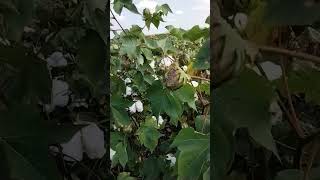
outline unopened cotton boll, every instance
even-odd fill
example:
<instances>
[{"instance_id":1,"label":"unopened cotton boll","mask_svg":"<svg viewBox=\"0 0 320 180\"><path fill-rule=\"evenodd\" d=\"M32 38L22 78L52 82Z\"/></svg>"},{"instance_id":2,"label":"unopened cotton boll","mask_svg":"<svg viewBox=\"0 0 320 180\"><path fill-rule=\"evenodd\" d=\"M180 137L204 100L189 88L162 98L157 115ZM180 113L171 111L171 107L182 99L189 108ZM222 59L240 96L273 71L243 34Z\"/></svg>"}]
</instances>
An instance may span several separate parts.
<instances>
[{"instance_id":1,"label":"unopened cotton boll","mask_svg":"<svg viewBox=\"0 0 320 180\"><path fill-rule=\"evenodd\" d=\"M114 150L110 148L110 160L112 160L114 155L116 154L116 150L115 152Z\"/></svg>"},{"instance_id":2,"label":"unopened cotton boll","mask_svg":"<svg viewBox=\"0 0 320 180\"><path fill-rule=\"evenodd\" d=\"M94 159L98 159L103 157L106 152L105 145L104 136L104 132L95 124L91 124L81 129L82 137L82 141L84 149L89 158Z\"/></svg>"},{"instance_id":3,"label":"unopened cotton boll","mask_svg":"<svg viewBox=\"0 0 320 180\"><path fill-rule=\"evenodd\" d=\"M246 14L242 13L238 13L235 15L234 22L234 23L237 29L241 31L243 31L246 27L248 22L248 18Z\"/></svg>"},{"instance_id":4,"label":"unopened cotton boll","mask_svg":"<svg viewBox=\"0 0 320 180\"><path fill-rule=\"evenodd\" d=\"M134 102L129 108L129 112L132 113L136 113L136 106Z\"/></svg>"},{"instance_id":5,"label":"unopened cotton boll","mask_svg":"<svg viewBox=\"0 0 320 180\"><path fill-rule=\"evenodd\" d=\"M137 112L142 112L143 110L143 105L141 101L139 99L136 103L135 101L135 104Z\"/></svg>"},{"instance_id":6,"label":"unopened cotton boll","mask_svg":"<svg viewBox=\"0 0 320 180\"><path fill-rule=\"evenodd\" d=\"M167 154L166 156L168 157L166 159L170 161L170 166L174 166L176 162L176 157L172 154Z\"/></svg>"},{"instance_id":7,"label":"unopened cotton boll","mask_svg":"<svg viewBox=\"0 0 320 180\"><path fill-rule=\"evenodd\" d=\"M131 83L131 79L129 78L127 78L123 81L125 81L125 84Z\"/></svg>"},{"instance_id":8,"label":"unopened cotton boll","mask_svg":"<svg viewBox=\"0 0 320 180\"><path fill-rule=\"evenodd\" d=\"M193 87L196 87L200 84L196 81L191 81L191 83Z\"/></svg>"}]
</instances>

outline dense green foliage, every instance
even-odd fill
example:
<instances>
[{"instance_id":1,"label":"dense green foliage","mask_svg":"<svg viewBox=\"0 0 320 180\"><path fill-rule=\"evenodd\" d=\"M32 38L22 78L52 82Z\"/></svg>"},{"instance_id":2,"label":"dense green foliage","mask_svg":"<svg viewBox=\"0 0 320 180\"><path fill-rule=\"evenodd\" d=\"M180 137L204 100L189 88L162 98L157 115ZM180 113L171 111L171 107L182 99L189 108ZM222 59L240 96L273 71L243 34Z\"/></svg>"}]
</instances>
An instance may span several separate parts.
<instances>
[{"instance_id":1,"label":"dense green foliage","mask_svg":"<svg viewBox=\"0 0 320 180\"><path fill-rule=\"evenodd\" d=\"M197 24L189 30L167 26L168 33L148 36L143 33L143 27L134 25L130 28L115 32L115 36L111 41L111 66L110 70L111 84L111 109L112 113L111 152L114 152L112 159L112 173L119 179L182 179L196 180L201 179L210 179L209 165L210 161L209 130L210 123L209 104L209 76L208 72L209 66L209 28L200 28ZM167 4L158 5L153 12L148 9L138 12L134 4L129 1L114 0L112 7L116 13L121 14L124 7L133 13L139 13L145 21L145 29L153 25L158 28L160 23L164 21L166 15L173 12ZM112 23L116 23L115 19Z\"/></svg>"},{"instance_id":2,"label":"dense green foliage","mask_svg":"<svg viewBox=\"0 0 320 180\"><path fill-rule=\"evenodd\" d=\"M213 170L212 174L214 180L231 179L243 180L248 179L319 179L316 169L319 165L317 161L319 149L318 133L320 127L318 123L319 116L318 112L319 102L319 55L319 4L312 1L294 0L296 1L256 0L249 1L229 0L224 1L220 0L211 4L213 10L212 25L213 33L211 34L213 47L212 51L213 64L214 88L212 92L214 96L212 100L213 106L212 110L213 126L211 139Z\"/></svg>"}]
</instances>

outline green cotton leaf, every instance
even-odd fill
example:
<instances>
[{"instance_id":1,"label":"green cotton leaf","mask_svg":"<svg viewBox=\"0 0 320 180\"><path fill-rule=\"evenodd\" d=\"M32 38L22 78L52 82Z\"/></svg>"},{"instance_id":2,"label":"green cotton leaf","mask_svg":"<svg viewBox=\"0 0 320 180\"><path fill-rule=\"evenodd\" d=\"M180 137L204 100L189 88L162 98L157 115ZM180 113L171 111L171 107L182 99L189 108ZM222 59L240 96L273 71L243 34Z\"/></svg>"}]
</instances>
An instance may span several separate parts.
<instances>
[{"instance_id":1,"label":"green cotton leaf","mask_svg":"<svg viewBox=\"0 0 320 180\"><path fill-rule=\"evenodd\" d=\"M129 59L131 59L132 60L137 58L138 56L138 48L137 50L138 45L138 41L137 39L133 39L129 38L131 39L124 39L124 40L121 45L119 53L121 55L127 55Z\"/></svg>"},{"instance_id":2,"label":"green cotton leaf","mask_svg":"<svg viewBox=\"0 0 320 180\"><path fill-rule=\"evenodd\" d=\"M210 166L205 172L203 175L203 180L210 180Z\"/></svg>"},{"instance_id":3,"label":"green cotton leaf","mask_svg":"<svg viewBox=\"0 0 320 180\"><path fill-rule=\"evenodd\" d=\"M143 14L143 20L144 20L146 25L149 30L150 28L151 22L157 29L159 26L160 22L164 22L163 18L162 17L163 13L161 12L159 12L151 13L149 9L144 9Z\"/></svg>"},{"instance_id":4,"label":"green cotton leaf","mask_svg":"<svg viewBox=\"0 0 320 180\"><path fill-rule=\"evenodd\" d=\"M148 148L152 153L158 144L158 140L161 136L160 132L155 128L150 126L144 126L144 125L140 127L139 128L137 131L138 138L141 144Z\"/></svg>"},{"instance_id":5,"label":"green cotton leaf","mask_svg":"<svg viewBox=\"0 0 320 180\"><path fill-rule=\"evenodd\" d=\"M48 144L47 128L43 119L41 119L40 113L31 106L29 105L17 104L8 111L1 111L0 114L1 118L0 125L0 152L4 157L0 163L0 168L4 167L7 171L3 172L2 176L7 177L10 179L43 180L62 180L54 161L54 160L48 157Z\"/></svg>"},{"instance_id":6,"label":"green cotton leaf","mask_svg":"<svg viewBox=\"0 0 320 180\"><path fill-rule=\"evenodd\" d=\"M123 9L124 8L125 8L134 13L139 14L141 14L138 11L137 7L133 4L132 0L114 0L114 4L113 8L114 10L117 14L121 15L121 13Z\"/></svg>"},{"instance_id":7,"label":"green cotton leaf","mask_svg":"<svg viewBox=\"0 0 320 180\"><path fill-rule=\"evenodd\" d=\"M130 102L122 98L122 97L118 95L114 95L112 96L111 97L111 101L110 106L111 104L111 109L112 117L114 118L115 122L119 124L119 125L126 126L131 124L131 121L127 111L126 112L126 108L128 108L130 104Z\"/></svg>"},{"instance_id":8,"label":"green cotton leaf","mask_svg":"<svg viewBox=\"0 0 320 180\"><path fill-rule=\"evenodd\" d=\"M288 84L289 88L292 93L305 93L307 102L312 102L312 101L318 104L320 104L320 97L319 93L320 89L320 82L319 78L320 76L320 72L314 69L313 69L305 68L307 69L303 69L296 71L292 71L288 73ZM281 87L284 84L280 81L277 83L281 83Z\"/></svg>"},{"instance_id":9,"label":"green cotton leaf","mask_svg":"<svg viewBox=\"0 0 320 180\"><path fill-rule=\"evenodd\" d=\"M227 174L227 172L232 164L233 159L234 155L234 140L232 127L227 123L222 123L214 121L213 120L213 125L211 130L212 134L212 138L210 139L210 143L212 147L212 151L213 173L213 179L224 179L224 178Z\"/></svg>"},{"instance_id":10,"label":"green cotton leaf","mask_svg":"<svg viewBox=\"0 0 320 180\"><path fill-rule=\"evenodd\" d=\"M296 169L286 169L279 172L278 173L275 178L275 180L300 180L304 178L304 172L302 170ZM318 167L314 167L316 168L311 168L310 172L309 173L309 180L319 180L320 176L320 168Z\"/></svg>"},{"instance_id":11,"label":"green cotton leaf","mask_svg":"<svg viewBox=\"0 0 320 180\"><path fill-rule=\"evenodd\" d=\"M164 161L154 156L151 156L144 160L142 171L143 175L145 180L150 180L161 179L160 177L161 173L164 169Z\"/></svg>"},{"instance_id":12,"label":"green cotton leaf","mask_svg":"<svg viewBox=\"0 0 320 180\"><path fill-rule=\"evenodd\" d=\"M161 39L157 41L157 43L158 47L162 49L163 53L166 54L170 51L173 52L177 51L176 50L173 45L173 42L168 38L163 38L165 39Z\"/></svg>"},{"instance_id":13,"label":"green cotton leaf","mask_svg":"<svg viewBox=\"0 0 320 180\"><path fill-rule=\"evenodd\" d=\"M168 115L170 116L170 122L171 122L176 125L177 123L178 118L182 116L183 110L181 104L168 90L163 87L160 81L155 81L152 85L147 91L147 94L151 103L151 108L153 113L156 117L160 115L160 114L164 112Z\"/></svg>"},{"instance_id":14,"label":"green cotton leaf","mask_svg":"<svg viewBox=\"0 0 320 180\"><path fill-rule=\"evenodd\" d=\"M143 72L138 71L137 72L134 77L133 80L133 85L134 83L133 87L136 87L141 93L146 91L147 89L146 83L145 83L143 74L141 73Z\"/></svg>"},{"instance_id":15,"label":"green cotton leaf","mask_svg":"<svg viewBox=\"0 0 320 180\"><path fill-rule=\"evenodd\" d=\"M151 50L147 48L141 48L141 50L143 54L147 60L152 61L153 59L153 55Z\"/></svg>"},{"instance_id":16,"label":"green cotton leaf","mask_svg":"<svg viewBox=\"0 0 320 180\"><path fill-rule=\"evenodd\" d=\"M189 107L195 109L193 110L197 110L195 103L195 99L194 95L196 92L193 87L189 84L186 84L184 85L180 88L178 90L174 91L174 94L177 98L178 96L178 99L184 103L187 103Z\"/></svg>"},{"instance_id":17,"label":"green cotton leaf","mask_svg":"<svg viewBox=\"0 0 320 180\"><path fill-rule=\"evenodd\" d=\"M210 115L200 115L196 117L195 120L195 126L197 131L203 133L207 134L208 133L210 132Z\"/></svg>"},{"instance_id":18,"label":"green cotton leaf","mask_svg":"<svg viewBox=\"0 0 320 180\"><path fill-rule=\"evenodd\" d=\"M134 177L130 176L130 172L123 172L119 173L119 175L117 176L117 180L138 180Z\"/></svg>"},{"instance_id":19,"label":"green cotton leaf","mask_svg":"<svg viewBox=\"0 0 320 180\"><path fill-rule=\"evenodd\" d=\"M191 128L183 128L175 138L170 147L177 147L180 152L178 158L178 174L179 178L184 179L197 180L205 171L209 166L210 147L209 136L207 135L201 134L195 131Z\"/></svg>"},{"instance_id":20,"label":"green cotton leaf","mask_svg":"<svg viewBox=\"0 0 320 180\"><path fill-rule=\"evenodd\" d=\"M86 0L87 2L88 7L93 11L95 11L97 8L101 10L101 11L105 11L108 1L109 0Z\"/></svg>"},{"instance_id":21,"label":"green cotton leaf","mask_svg":"<svg viewBox=\"0 0 320 180\"><path fill-rule=\"evenodd\" d=\"M205 70L210 68L210 40L207 40L202 46L200 49L198 54L197 55L196 60L193 64L193 68L197 70Z\"/></svg>"},{"instance_id":22,"label":"green cotton leaf","mask_svg":"<svg viewBox=\"0 0 320 180\"><path fill-rule=\"evenodd\" d=\"M9 79L8 88L9 89L5 89L3 93L4 93L9 102L18 102L20 103L25 100L28 101L34 101L38 99L49 99L51 92L51 86L52 86L46 62L32 55L28 54L28 50L23 47L18 46L14 48L10 47L6 47L0 46L0 65L8 65L12 67L7 71L11 74ZM8 75L0 73L3 78ZM12 68L17 72L10 72Z\"/></svg>"},{"instance_id":23,"label":"green cotton leaf","mask_svg":"<svg viewBox=\"0 0 320 180\"><path fill-rule=\"evenodd\" d=\"M166 15L170 12L171 13L173 13L168 4L162 4L161 6L157 5L155 11L157 12L162 11L163 14Z\"/></svg>"},{"instance_id":24,"label":"green cotton leaf","mask_svg":"<svg viewBox=\"0 0 320 180\"><path fill-rule=\"evenodd\" d=\"M205 21L205 23L210 25L210 16L208 16Z\"/></svg>"},{"instance_id":25,"label":"green cotton leaf","mask_svg":"<svg viewBox=\"0 0 320 180\"><path fill-rule=\"evenodd\" d=\"M144 38L145 44L146 44L148 48L153 49L154 49L158 48L158 44L156 40L149 38L148 40L145 36Z\"/></svg>"},{"instance_id":26,"label":"green cotton leaf","mask_svg":"<svg viewBox=\"0 0 320 180\"><path fill-rule=\"evenodd\" d=\"M307 6L304 4L308 1L298 0L280 0L282 1L274 0L269 0L267 3L265 17L264 15L265 22L270 23L274 25L309 25L315 22L320 19L320 15L319 13L320 9L320 5L319 3L315 3L311 6ZM300 12L298 13L292 13L294 12Z\"/></svg>"},{"instance_id":27,"label":"green cotton leaf","mask_svg":"<svg viewBox=\"0 0 320 180\"><path fill-rule=\"evenodd\" d=\"M214 90L213 94L215 94L215 100L212 105L216 107L212 113L213 117L217 123L227 122L235 128L247 127L252 138L279 157L271 132L270 116L269 107L274 95L273 89L271 83L248 68L245 69L235 81L231 81Z\"/></svg>"},{"instance_id":28,"label":"green cotton leaf","mask_svg":"<svg viewBox=\"0 0 320 180\"><path fill-rule=\"evenodd\" d=\"M87 76L89 80L94 87L94 94L99 94L104 93L105 80L105 66L107 58L107 48L97 32L93 31L87 31L87 34L80 42L78 53L76 58L78 59L80 68Z\"/></svg>"},{"instance_id":29,"label":"green cotton leaf","mask_svg":"<svg viewBox=\"0 0 320 180\"><path fill-rule=\"evenodd\" d=\"M15 0L17 1L13 1L16 9L18 13L10 12L5 12L7 11L2 12L7 26L7 38L10 40L16 41L20 41L22 34L24 30L24 27L31 23L34 7L34 0Z\"/></svg>"},{"instance_id":30,"label":"green cotton leaf","mask_svg":"<svg viewBox=\"0 0 320 180\"><path fill-rule=\"evenodd\" d=\"M123 134L119 132L110 132L110 147L115 150L117 145L121 142L125 141L125 138Z\"/></svg>"},{"instance_id":31,"label":"green cotton leaf","mask_svg":"<svg viewBox=\"0 0 320 180\"><path fill-rule=\"evenodd\" d=\"M187 31L181 28L175 28L174 26L170 25L169 25L165 27L167 29L171 35L176 37L180 39L183 39L184 35L184 33Z\"/></svg>"},{"instance_id":32,"label":"green cotton leaf","mask_svg":"<svg viewBox=\"0 0 320 180\"><path fill-rule=\"evenodd\" d=\"M209 31L206 29L201 29L199 25L195 25L197 26L194 26L189 30L184 33L183 37L188 40L193 41L195 41L203 37L207 37L209 35Z\"/></svg>"},{"instance_id":33,"label":"green cotton leaf","mask_svg":"<svg viewBox=\"0 0 320 180\"><path fill-rule=\"evenodd\" d=\"M116 156L118 160L124 169L128 161L127 147L125 143L121 142L117 144L115 148L116 154L113 156Z\"/></svg>"}]
</instances>

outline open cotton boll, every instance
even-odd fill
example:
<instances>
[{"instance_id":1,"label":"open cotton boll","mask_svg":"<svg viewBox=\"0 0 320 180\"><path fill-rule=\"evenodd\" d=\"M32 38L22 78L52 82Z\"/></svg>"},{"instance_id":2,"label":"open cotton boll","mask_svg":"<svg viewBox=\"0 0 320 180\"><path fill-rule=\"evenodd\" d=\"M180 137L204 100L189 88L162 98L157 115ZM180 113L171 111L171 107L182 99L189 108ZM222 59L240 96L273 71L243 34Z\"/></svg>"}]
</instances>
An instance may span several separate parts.
<instances>
[{"instance_id":1,"label":"open cotton boll","mask_svg":"<svg viewBox=\"0 0 320 180\"><path fill-rule=\"evenodd\" d=\"M61 144L63 154L65 154L69 156L65 156L64 155L64 159L68 161L73 161L78 160L76 161L81 161L83 157L83 150L81 137L81 133L79 130L71 139L71 140L65 143ZM71 156L72 158L70 158Z\"/></svg>"},{"instance_id":2,"label":"open cotton boll","mask_svg":"<svg viewBox=\"0 0 320 180\"><path fill-rule=\"evenodd\" d=\"M132 95L132 93L133 91L131 87L127 86L126 88L126 92L124 96L126 97Z\"/></svg>"},{"instance_id":3,"label":"open cotton boll","mask_svg":"<svg viewBox=\"0 0 320 180\"><path fill-rule=\"evenodd\" d=\"M68 104L69 96L68 98L69 85L64 81L59 80L55 79L53 79L52 82L52 106L65 106Z\"/></svg>"},{"instance_id":4,"label":"open cotton boll","mask_svg":"<svg viewBox=\"0 0 320 180\"><path fill-rule=\"evenodd\" d=\"M164 120L161 115L159 115L158 120L158 124L159 126L163 124L164 122Z\"/></svg>"},{"instance_id":5,"label":"open cotton boll","mask_svg":"<svg viewBox=\"0 0 320 180\"><path fill-rule=\"evenodd\" d=\"M185 73L188 69L189 68L185 65L183 66L182 67L183 71L185 71Z\"/></svg>"},{"instance_id":6,"label":"open cotton boll","mask_svg":"<svg viewBox=\"0 0 320 180\"><path fill-rule=\"evenodd\" d=\"M172 63L172 59L168 58L170 57L166 57L162 59L160 63L162 64L160 65L164 65L166 67L170 66Z\"/></svg>"},{"instance_id":7,"label":"open cotton boll","mask_svg":"<svg viewBox=\"0 0 320 180\"><path fill-rule=\"evenodd\" d=\"M241 31L243 31L246 27L248 22L248 18L246 14L242 13L237 13L234 18L234 23L237 29Z\"/></svg>"},{"instance_id":8,"label":"open cotton boll","mask_svg":"<svg viewBox=\"0 0 320 180\"><path fill-rule=\"evenodd\" d=\"M131 83L131 79L129 78L127 78L123 81L125 81L125 84Z\"/></svg>"},{"instance_id":9,"label":"open cotton boll","mask_svg":"<svg viewBox=\"0 0 320 180\"><path fill-rule=\"evenodd\" d=\"M81 129L82 137L82 143L85 151L89 158L94 159L102 158L106 152L105 145L104 136L104 132L95 124L91 124Z\"/></svg>"},{"instance_id":10,"label":"open cotton boll","mask_svg":"<svg viewBox=\"0 0 320 180\"><path fill-rule=\"evenodd\" d=\"M172 154L167 154L166 156L168 157L166 159L170 161L170 166L174 166L176 162L176 157Z\"/></svg>"},{"instance_id":11,"label":"open cotton boll","mask_svg":"<svg viewBox=\"0 0 320 180\"><path fill-rule=\"evenodd\" d=\"M191 81L191 83L193 87L196 87L200 84L196 81Z\"/></svg>"},{"instance_id":12,"label":"open cotton boll","mask_svg":"<svg viewBox=\"0 0 320 180\"><path fill-rule=\"evenodd\" d=\"M149 62L150 67L153 69L155 69L155 61L153 59L150 64Z\"/></svg>"},{"instance_id":13,"label":"open cotton boll","mask_svg":"<svg viewBox=\"0 0 320 180\"><path fill-rule=\"evenodd\" d=\"M195 101L198 101L199 99L198 95L197 94L196 92L194 95Z\"/></svg>"},{"instance_id":14,"label":"open cotton boll","mask_svg":"<svg viewBox=\"0 0 320 180\"><path fill-rule=\"evenodd\" d=\"M129 112L132 113L136 113L136 106L134 102L129 108Z\"/></svg>"},{"instance_id":15,"label":"open cotton boll","mask_svg":"<svg viewBox=\"0 0 320 180\"><path fill-rule=\"evenodd\" d=\"M115 152L111 147L110 149L110 160L112 160L114 155L116 154L116 150Z\"/></svg>"},{"instance_id":16,"label":"open cotton boll","mask_svg":"<svg viewBox=\"0 0 320 180\"><path fill-rule=\"evenodd\" d=\"M143 105L141 101L139 99L136 103L135 101L136 111L138 112L142 112L143 110Z\"/></svg>"},{"instance_id":17,"label":"open cotton boll","mask_svg":"<svg viewBox=\"0 0 320 180\"><path fill-rule=\"evenodd\" d=\"M61 52L54 52L54 53L50 55L47 59L47 63L49 67L60 67L67 66L67 60L66 60Z\"/></svg>"},{"instance_id":18,"label":"open cotton boll","mask_svg":"<svg viewBox=\"0 0 320 180\"><path fill-rule=\"evenodd\" d=\"M275 100L270 104L269 111L271 114L271 124L274 125L275 125L282 121L282 115L283 117L282 111L276 100Z\"/></svg>"}]
</instances>

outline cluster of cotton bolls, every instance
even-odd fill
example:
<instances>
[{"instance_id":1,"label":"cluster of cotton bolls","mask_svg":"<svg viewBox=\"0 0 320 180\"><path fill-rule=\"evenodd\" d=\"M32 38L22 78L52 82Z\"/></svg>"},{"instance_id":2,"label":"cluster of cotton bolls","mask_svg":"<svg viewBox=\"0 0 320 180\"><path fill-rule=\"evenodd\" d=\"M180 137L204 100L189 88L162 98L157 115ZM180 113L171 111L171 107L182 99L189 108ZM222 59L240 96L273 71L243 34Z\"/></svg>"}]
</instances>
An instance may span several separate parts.
<instances>
[{"instance_id":1,"label":"cluster of cotton bolls","mask_svg":"<svg viewBox=\"0 0 320 180\"><path fill-rule=\"evenodd\" d=\"M156 121L158 126L161 126L164 122L164 120L162 116L160 115L159 114L158 119L154 116L152 116L152 119Z\"/></svg>"},{"instance_id":2,"label":"cluster of cotton bolls","mask_svg":"<svg viewBox=\"0 0 320 180\"><path fill-rule=\"evenodd\" d=\"M82 122L78 121L77 124L87 125L74 134L72 138L67 142L61 144L62 149L62 153L68 156L64 156L65 160L72 161L81 161L83 157L83 153L87 154L89 158L94 159L103 157L106 151L104 137L104 133L96 124L88 122ZM45 111L49 112L53 111L56 106L63 107L67 106L69 101L69 96L70 92L68 83L63 80L63 75L58 77L52 77L52 86L51 103L46 105L45 106ZM64 55L60 52L54 52L46 59L49 72L56 67L64 67L68 65L68 63ZM88 105L83 98L72 97L72 102L71 107L77 107L82 106L87 107ZM51 147L52 152L59 152L55 147Z\"/></svg>"}]
</instances>

